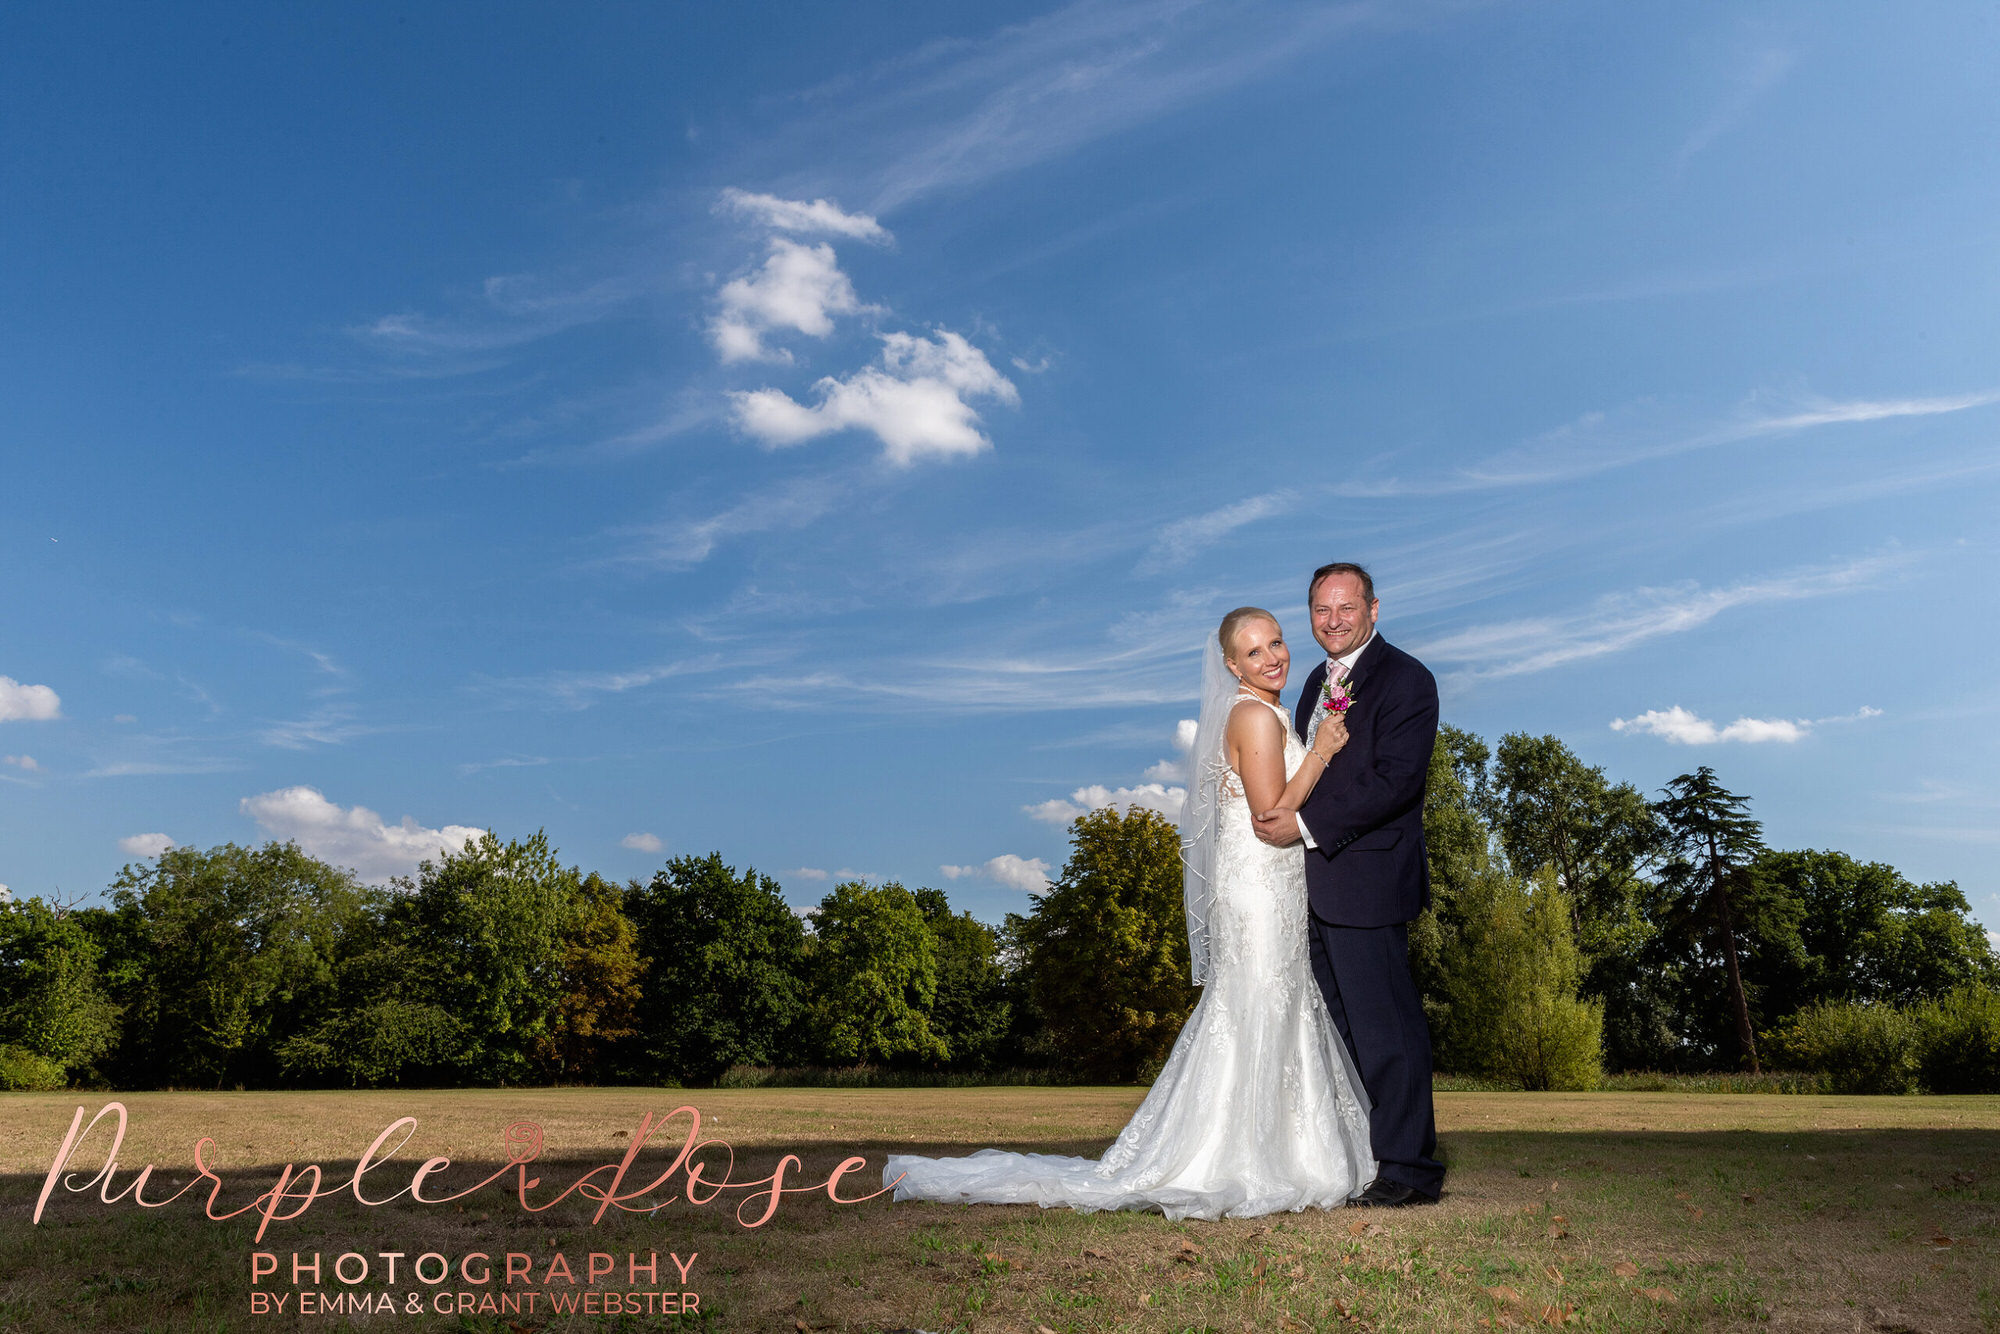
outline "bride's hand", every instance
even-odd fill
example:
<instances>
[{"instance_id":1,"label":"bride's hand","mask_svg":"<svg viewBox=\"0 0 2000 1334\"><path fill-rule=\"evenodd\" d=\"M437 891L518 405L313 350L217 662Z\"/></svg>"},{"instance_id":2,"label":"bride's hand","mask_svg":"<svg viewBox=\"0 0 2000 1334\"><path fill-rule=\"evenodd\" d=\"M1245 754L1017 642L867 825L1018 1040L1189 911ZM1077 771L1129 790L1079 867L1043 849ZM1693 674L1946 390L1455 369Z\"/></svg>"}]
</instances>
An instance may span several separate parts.
<instances>
[{"instance_id":1,"label":"bride's hand","mask_svg":"<svg viewBox=\"0 0 2000 1334\"><path fill-rule=\"evenodd\" d=\"M1332 714L1323 719L1315 735L1312 748L1324 762L1343 749L1349 738L1344 718L1338 714Z\"/></svg>"}]
</instances>

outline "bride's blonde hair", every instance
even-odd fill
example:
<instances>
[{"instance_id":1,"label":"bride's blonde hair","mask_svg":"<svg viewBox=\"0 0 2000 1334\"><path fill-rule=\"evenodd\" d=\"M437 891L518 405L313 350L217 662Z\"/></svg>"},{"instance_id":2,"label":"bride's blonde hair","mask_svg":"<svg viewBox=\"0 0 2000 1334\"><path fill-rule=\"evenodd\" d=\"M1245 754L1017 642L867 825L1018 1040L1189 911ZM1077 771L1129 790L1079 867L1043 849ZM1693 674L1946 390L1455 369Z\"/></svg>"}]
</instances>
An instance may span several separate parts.
<instances>
[{"instance_id":1,"label":"bride's blonde hair","mask_svg":"<svg viewBox=\"0 0 2000 1334\"><path fill-rule=\"evenodd\" d=\"M1251 620L1260 619L1269 620L1275 627L1279 624L1275 616L1267 610L1253 606L1244 606L1235 609L1225 615L1218 630L1218 642L1223 656L1231 662L1235 662L1234 636L1240 627Z\"/></svg>"}]
</instances>

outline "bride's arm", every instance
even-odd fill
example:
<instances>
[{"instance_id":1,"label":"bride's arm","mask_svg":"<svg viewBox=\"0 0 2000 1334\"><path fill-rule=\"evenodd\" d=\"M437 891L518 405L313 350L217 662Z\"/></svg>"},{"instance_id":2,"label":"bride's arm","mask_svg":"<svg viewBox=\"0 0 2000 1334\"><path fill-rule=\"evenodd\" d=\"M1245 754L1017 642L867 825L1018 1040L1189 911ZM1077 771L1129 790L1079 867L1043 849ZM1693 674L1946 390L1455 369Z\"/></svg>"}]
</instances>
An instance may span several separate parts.
<instances>
[{"instance_id":1,"label":"bride's arm","mask_svg":"<svg viewBox=\"0 0 2000 1334\"><path fill-rule=\"evenodd\" d=\"M1324 771L1326 760L1346 743L1346 732L1337 717L1322 724L1311 749L1288 784L1284 778L1285 727L1268 708L1253 705L1234 709L1225 732L1230 763L1240 777L1251 811L1298 810Z\"/></svg>"}]
</instances>

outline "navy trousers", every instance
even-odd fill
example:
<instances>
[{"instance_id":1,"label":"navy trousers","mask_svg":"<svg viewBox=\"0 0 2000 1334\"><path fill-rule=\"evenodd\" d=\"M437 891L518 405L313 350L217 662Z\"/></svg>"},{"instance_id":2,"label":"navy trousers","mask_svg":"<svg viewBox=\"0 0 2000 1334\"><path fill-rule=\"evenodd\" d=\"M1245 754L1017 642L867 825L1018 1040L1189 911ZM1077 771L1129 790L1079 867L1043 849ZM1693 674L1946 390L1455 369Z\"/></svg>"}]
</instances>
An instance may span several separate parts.
<instances>
[{"instance_id":1,"label":"navy trousers","mask_svg":"<svg viewBox=\"0 0 2000 1334\"><path fill-rule=\"evenodd\" d=\"M1440 1192L1445 1169L1437 1159L1432 1092L1432 1058L1428 1027L1407 960L1407 923L1371 928L1334 926L1309 914L1309 948L1313 970L1334 1022L1371 1101L1370 1132L1379 1178L1405 1185L1435 1199Z\"/></svg>"}]
</instances>

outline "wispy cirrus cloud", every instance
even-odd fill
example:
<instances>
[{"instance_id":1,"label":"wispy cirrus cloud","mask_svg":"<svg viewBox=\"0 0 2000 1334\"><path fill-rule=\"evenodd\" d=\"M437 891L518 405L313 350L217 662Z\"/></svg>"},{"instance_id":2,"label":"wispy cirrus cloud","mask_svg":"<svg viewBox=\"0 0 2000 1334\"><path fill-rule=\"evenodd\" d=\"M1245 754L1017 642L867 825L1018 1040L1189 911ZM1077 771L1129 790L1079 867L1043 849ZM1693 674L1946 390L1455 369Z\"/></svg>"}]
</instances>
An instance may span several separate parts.
<instances>
[{"instance_id":1,"label":"wispy cirrus cloud","mask_svg":"<svg viewBox=\"0 0 2000 1334\"><path fill-rule=\"evenodd\" d=\"M1706 149L1743 118L1753 105L1764 97L1784 79L1795 63L1794 53L1780 48L1767 47L1746 53L1738 62L1723 96L1707 117L1687 136L1674 154L1674 164L1677 171L1685 168L1691 159Z\"/></svg>"},{"instance_id":2,"label":"wispy cirrus cloud","mask_svg":"<svg viewBox=\"0 0 2000 1334\"><path fill-rule=\"evenodd\" d=\"M672 518L612 534L623 541L623 548L605 563L673 569L695 566L708 559L723 543L767 532L801 528L840 506L849 494L849 486L837 478L803 476L747 496L711 514L696 518Z\"/></svg>"},{"instance_id":3,"label":"wispy cirrus cloud","mask_svg":"<svg viewBox=\"0 0 2000 1334\"><path fill-rule=\"evenodd\" d=\"M1633 420L1631 415L1592 411L1523 445L1489 455L1485 460L1427 478L1391 478L1346 480L1336 487L1340 494L1357 497L1432 496L1557 484L1579 480L1633 465L1716 448L1785 438L1829 427L1954 414L2000 403L2000 389L1954 395L1881 399L1818 400L1777 410L1753 404L1725 420L1691 430Z\"/></svg>"},{"instance_id":4,"label":"wispy cirrus cloud","mask_svg":"<svg viewBox=\"0 0 2000 1334\"><path fill-rule=\"evenodd\" d=\"M274 722L258 730L257 739L267 745L284 749L303 750L318 746L338 745L357 737L374 734L391 729L358 722L354 710L346 705L332 704L313 709L306 717Z\"/></svg>"},{"instance_id":5,"label":"wispy cirrus cloud","mask_svg":"<svg viewBox=\"0 0 2000 1334\"><path fill-rule=\"evenodd\" d=\"M569 709L586 709L605 696L616 695L681 677L713 670L720 660L715 654L673 661L633 669L601 671L561 670L535 675L483 680L475 688L508 696L539 698ZM546 761L537 760L497 761L478 767L494 767L511 764L538 764Z\"/></svg>"},{"instance_id":6,"label":"wispy cirrus cloud","mask_svg":"<svg viewBox=\"0 0 2000 1334\"><path fill-rule=\"evenodd\" d=\"M1298 492L1272 492L1250 497L1194 516L1175 521L1162 528L1140 564L1140 572L1154 572L1183 564L1197 554L1239 529L1264 519L1291 512L1304 501Z\"/></svg>"},{"instance_id":7,"label":"wispy cirrus cloud","mask_svg":"<svg viewBox=\"0 0 2000 1334\"><path fill-rule=\"evenodd\" d=\"M1827 596L1872 586L1890 572L1907 565L1909 557L1891 554L1746 581L1723 588L1704 588L1694 583L1637 589L1600 598L1587 609L1567 616L1528 618L1473 627L1426 642L1417 652L1427 662L1457 664L1460 677L1491 678L1528 674L1611 655L1664 636L1688 632L1733 609Z\"/></svg>"},{"instance_id":8,"label":"wispy cirrus cloud","mask_svg":"<svg viewBox=\"0 0 2000 1334\"><path fill-rule=\"evenodd\" d=\"M456 770L462 777L494 769L544 766L551 762L547 757L535 756L505 756L488 761L460 763Z\"/></svg>"},{"instance_id":9,"label":"wispy cirrus cloud","mask_svg":"<svg viewBox=\"0 0 2000 1334\"><path fill-rule=\"evenodd\" d=\"M1419 21L1448 7L1413 3L1391 11L1374 4L1205 4L1182 0L1113 3L1085 0L979 39L937 44L800 95L809 112L785 138L782 151L814 164L799 175L815 176L831 142L844 145L849 178L862 180L875 213L885 213L925 196L967 189L996 177L1064 156L1095 142L1183 110L1309 56L1332 40L1373 24Z\"/></svg>"},{"instance_id":10,"label":"wispy cirrus cloud","mask_svg":"<svg viewBox=\"0 0 2000 1334\"><path fill-rule=\"evenodd\" d=\"M348 330L355 339L373 350L413 358L450 359L514 349L605 318L643 294L650 286L636 274L615 274L577 283L530 273L489 276L461 314L440 316L407 311L384 315Z\"/></svg>"}]
</instances>

